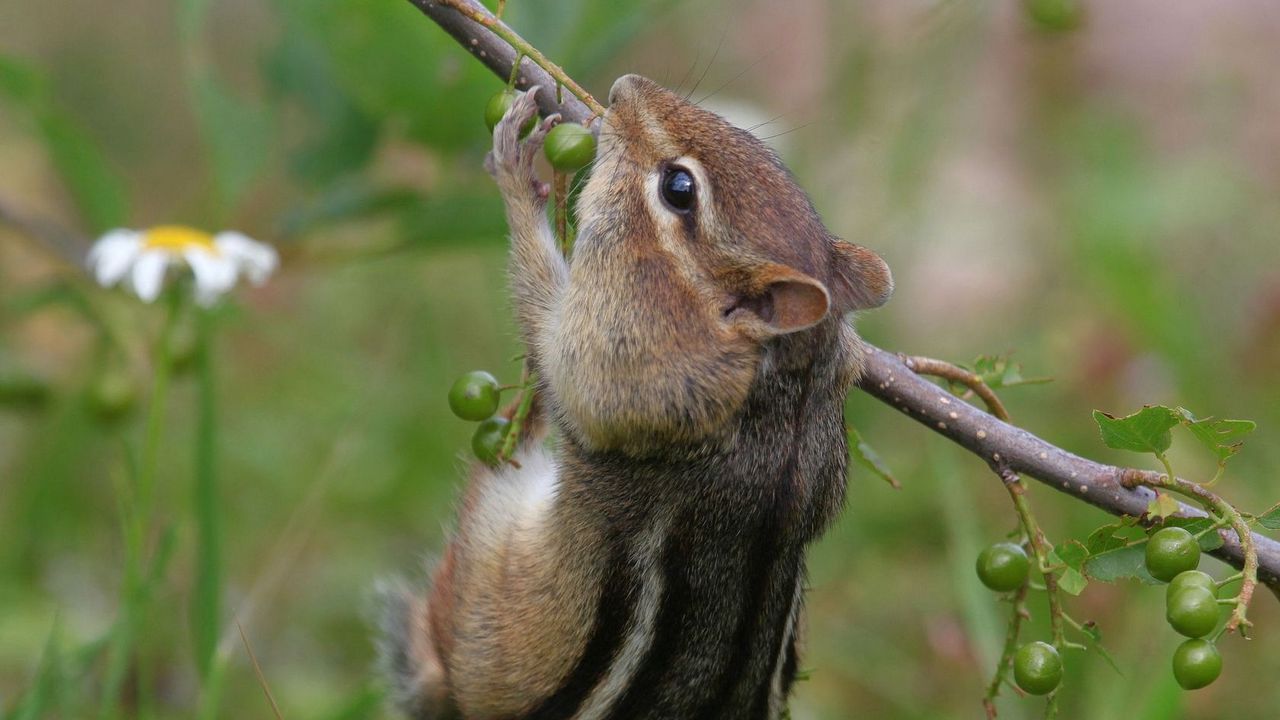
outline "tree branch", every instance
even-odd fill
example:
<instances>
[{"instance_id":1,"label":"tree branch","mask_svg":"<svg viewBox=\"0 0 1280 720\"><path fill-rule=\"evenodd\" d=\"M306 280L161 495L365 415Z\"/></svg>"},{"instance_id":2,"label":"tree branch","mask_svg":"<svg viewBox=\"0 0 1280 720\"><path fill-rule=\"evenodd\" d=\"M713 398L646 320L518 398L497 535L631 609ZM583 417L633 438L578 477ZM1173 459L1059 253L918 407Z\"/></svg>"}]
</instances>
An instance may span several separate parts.
<instances>
[{"instance_id":1,"label":"tree branch","mask_svg":"<svg viewBox=\"0 0 1280 720\"><path fill-rule=\"evenodd\" d=\"M520 37L494 16L478 0L408 0L418 9L448 33L462 46L499 77L505 79L509 77L517 55L516 49L487 26L500 28L503 33L515 37ZM515 83L516 89L525 90L536 85L545 88L537 97L540 111L544 116L559 113L564 121L586 124L594 114L586 104L571 93L564 93L561 101L557 103L557 79L526 56L521 59L520 71ZM484 25L455 9L452 5L466 6L473 16L488 18Z\"/></svg>"},{"instance_id":2,"label":"tree branch","mask_svg":"<svg viewBox=\"0 0 1280 720\"><path fill-rule=\"evenodd\" d=\"M1155 493L1144 487L1127 487L1126 477L1146 477L1153 481L1161 477L1160 473L1101 464L1067 452L1022 429L1006 423L961 400L937 385L919 376L898 356L869 345L865 372L859 384L861 389L977 455L999 472L1001 466L1024 474L1115 515L1143 516ZM1259 561L1259 579L1280 596L1280 543L1254 532ZM1243 555L1238 538L1230 529L1218 529L1225 544L1210 553L1238 568L1243 567ZM1183 504L1179 515L1205 517L1205 512Z\"/></svg>"},{"instance_id":3,"label":"tree branch","mask_svg":"<svg viewBox=\"0 0 1280 720\"><path fill-rule=\"evenodd\" d=\"M1160 473L1101 464L1076 456L976 408L920 376L895 355L868 344L865 372L859 384L860 388L984 459L997 473L1010 470L1025 474L1114 515L1143 516L1154 493L1145 487L1126 487L1122 479L1147 476L1156 481ZM408 0L501 78L509 78L517 51L489 28L498 25L507 36L519 37L475 0ZM1280 598L1280 543L1254 532L1259 562L1259 578ZM543 114L559 112L566 121L585 123L594 115L589 106L567 92L558 104L554 92L541 92L538 99ZM524 89L537 84L553 91L558 81L527 57L523 57L516 87ZM1219 529L1224 544L1211 554L1238 568L1243 565L1243 552L1234 531ZM1203 511L1182 504L1180 515L1205 516ZM448 4L467 6L465 15Z\"/></svg>"}]
</instances>

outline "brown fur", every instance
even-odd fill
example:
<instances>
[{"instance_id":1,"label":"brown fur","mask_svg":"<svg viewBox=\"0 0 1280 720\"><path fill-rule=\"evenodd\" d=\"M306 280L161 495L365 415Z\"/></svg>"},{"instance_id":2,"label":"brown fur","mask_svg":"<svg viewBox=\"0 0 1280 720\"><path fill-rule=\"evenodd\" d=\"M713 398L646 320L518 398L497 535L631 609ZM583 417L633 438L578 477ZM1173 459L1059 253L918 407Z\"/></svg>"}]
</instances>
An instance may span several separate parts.
<instances>
[{"instance_id":1,"label":"brown fur","mask_svg":"<svg viewBox=\"0 0 1280 720\"><path fill-rule=\"evenodd\" d=\"M861 346L844 313L884 303L893 287L887 268L875 253L832 237L778 158L754 137L643 78L628 75L615 83L599 135L598 158L578 204L580 237L571 264L560 257L545 217L546 190L533 174L533 159L554 119L544 122L522 143L516 131L535 110L532 95L521 96L497 128L488 167L503 193L512 234L511 282L517 317L539 385L539 417L548 416L560 435L553 462L540 447L542 430L521 441L520 470L476 468L459 510L458 529L434 580L429 602L403 601L395 608L412 619L393 628L391 668L400 681L402 704L414 718L776 718L794 675L804 548L828 525L844 498L845 447L841 401L860 369ZM694 175L697 192L693 212L676 213L660 199L660 174L675 162Z\"/></svg>"}]
</instances>

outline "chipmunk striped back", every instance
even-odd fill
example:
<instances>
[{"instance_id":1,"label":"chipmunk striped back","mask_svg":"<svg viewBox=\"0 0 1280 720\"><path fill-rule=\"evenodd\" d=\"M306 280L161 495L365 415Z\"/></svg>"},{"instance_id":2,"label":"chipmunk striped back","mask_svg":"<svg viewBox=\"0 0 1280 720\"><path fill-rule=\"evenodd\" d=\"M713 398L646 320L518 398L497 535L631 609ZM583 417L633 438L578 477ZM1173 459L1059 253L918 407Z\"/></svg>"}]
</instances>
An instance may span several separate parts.
<instances>
[{"instance_id":1,"label":"chipmunk striped back","mask_svg":"<svg viewBox=\"0 0 1280 720\"><path fill-rule=\"evenodd\" d=\"M512 233L511 284L529 362L539 378L537 421L520 441L515 465L475 468L458 511L458 526L426 592L392 591L384 655L403 709L414 719L591 720L767 719L779 717L796 674L807 547L828 525L843 503L847 450L842 415L844 397L861 367L861 346L844 313L884 302L892 288L887 269L874 253L832 237L778 159L755 138L645 79L627 75L615 84L600 134L598 159L579 205L580 234L571 264L560 258L545 215L545 198L531 165L551 119L520 142L517 129L535 112L531 94L520 97L497 129L488 165L504 197Z\"/></svg>"}]
</instances>

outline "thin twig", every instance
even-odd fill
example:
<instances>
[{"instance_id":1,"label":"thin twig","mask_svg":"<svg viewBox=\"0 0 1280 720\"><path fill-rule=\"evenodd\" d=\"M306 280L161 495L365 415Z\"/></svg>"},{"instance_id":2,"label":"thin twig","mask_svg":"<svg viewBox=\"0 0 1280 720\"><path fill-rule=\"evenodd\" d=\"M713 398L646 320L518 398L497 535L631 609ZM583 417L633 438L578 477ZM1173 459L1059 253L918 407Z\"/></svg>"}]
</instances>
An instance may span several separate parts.
<instances>
[{"instance_id":1,"label":"thin twig","mask_svg":"<svg viewBox=\"0 0 1280 720\"><path fill-rule=\"evenodd\" d=\"M591 118L601 116L605 109L584 89L559 68L488 11L484 6L474 0L409 0L412 4L447 32L501 78L509 78L518 53L524 55L515 84L516 89L525 90L536 85L545 87L547 92L538 93L539 110L545 115L559 113L565 121L587 125ZM573 93L560 104L551 90L558 82L562 83Z\"/></svg>"},{"instance_id":2,"label":"thin twig","mask_svg":"<svg viewBox=\"0 0 1280 720\"><path fill-rule=\"evenodd\" d=\"M906 366L918 374L940 377L954 383L965 385L983 400L991 414L1006 422L1010 421L1010 416L998 396L986 383L981 376L956 365L937 359L920 356L902 356L902 360Z\"/></svg>"},{"instance_id":3,"label":"thin twig","mask_svg":"<svg viewBox=\"0 0 1280 720\"><path fill-rule=\"evenodd\" d=\"M1005 640L997 667L983 699L983 704L988 720L994 720L997 716L995 700L1007 677L1007 673L1017 649L1022 623L1028 617L1025 602L1029 588L1029 580L1015 591L1011 600L1012 607L1010 620L1007 627Z\"/></svg>"},{"instance_id":4,"label":"thin twig","mask_svg":"<svg viewBox=\"0 0 1280 720\"><path fill-rule=\"evenodd\" d=\"M1143 485L1158 483L1163 474L1103 464L1074 455L1022 429L1007 423L965 402L917 374L896 354L868 345L859 388L977 455L989 464L998 463L1117 516L1144 517L1154 492ZM1280 597L1280 543L1254 532L1252 538L1257 551L1259 581L1267 585ZM1222 530L1224 544L1209 553L1239 569L1245 566L1245 552L1234 532ZM1205 517L1203 510L1182 504L1177 515L1187 517ZM1133 474L1150 482L1125 482L1125 475Z\"/></svg>"}]
</instances>

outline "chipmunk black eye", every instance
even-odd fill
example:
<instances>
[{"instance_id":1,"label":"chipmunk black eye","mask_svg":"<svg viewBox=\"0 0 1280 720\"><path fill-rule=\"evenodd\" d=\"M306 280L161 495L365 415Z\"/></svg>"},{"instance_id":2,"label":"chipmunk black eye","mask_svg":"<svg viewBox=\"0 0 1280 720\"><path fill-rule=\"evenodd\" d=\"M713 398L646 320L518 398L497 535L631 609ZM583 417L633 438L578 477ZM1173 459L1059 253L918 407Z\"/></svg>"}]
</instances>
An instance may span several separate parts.
<instances>
[{"instance_id":1,"label":"chipmunk black eye","mask_svg":"<svg viewBox=\"0 0 1280 720\"><path fill-rule=\"evenodd\" d=\"M684 168L673 166L664 171L661 181L661 195L665 203L676 212L684 213L688 212L693 208L696 198L695 183L692 174Z\"/></svg>"}]
</instances>

